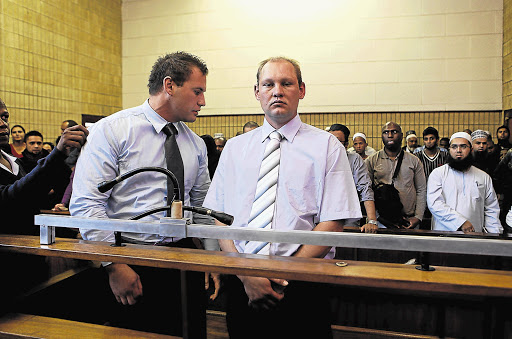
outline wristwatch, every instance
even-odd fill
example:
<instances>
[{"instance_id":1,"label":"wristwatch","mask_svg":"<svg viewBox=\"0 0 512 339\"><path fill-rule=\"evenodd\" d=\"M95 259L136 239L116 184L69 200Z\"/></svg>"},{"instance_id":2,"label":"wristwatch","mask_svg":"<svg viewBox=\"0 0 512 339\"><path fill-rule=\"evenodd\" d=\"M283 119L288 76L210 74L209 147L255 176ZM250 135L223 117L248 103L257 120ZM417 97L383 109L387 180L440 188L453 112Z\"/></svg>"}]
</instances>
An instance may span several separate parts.
<instances>
[{"instance_id":1,"label":"wristwatch","mask_svg":"<svg viewBox=\"0 0 512 339\"><path fill-rule=\"evenodd\" d=\"M378 226L378 222L376 220L372 220L368 219L366 220L367 224L372 224Z\"/></svg>"}]
</instances>

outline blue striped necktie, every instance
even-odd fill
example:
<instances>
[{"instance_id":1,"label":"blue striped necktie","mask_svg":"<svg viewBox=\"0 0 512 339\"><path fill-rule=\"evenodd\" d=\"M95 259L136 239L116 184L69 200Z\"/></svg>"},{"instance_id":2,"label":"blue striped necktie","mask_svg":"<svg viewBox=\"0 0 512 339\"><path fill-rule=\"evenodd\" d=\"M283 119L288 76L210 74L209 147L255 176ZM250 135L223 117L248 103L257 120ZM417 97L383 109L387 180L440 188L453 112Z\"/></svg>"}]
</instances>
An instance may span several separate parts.
<instances>
[{"instance_id":1,"label":"blue striped necktie","mask_svg":"<svg viewBox=\"0 0 512 339\"><path fill-rule=\"evenodd\" d=\"M280 143L282 136L279 132L275 131L268 135L270 139L266 147L259 173L255 196L250 215L248 227L264 229L271 229L275 206L280 157ZM244 253L262 254L269 254L270 243L266 242L251 241L247 241L244 249Z\"/></svg>"}]
</instances>

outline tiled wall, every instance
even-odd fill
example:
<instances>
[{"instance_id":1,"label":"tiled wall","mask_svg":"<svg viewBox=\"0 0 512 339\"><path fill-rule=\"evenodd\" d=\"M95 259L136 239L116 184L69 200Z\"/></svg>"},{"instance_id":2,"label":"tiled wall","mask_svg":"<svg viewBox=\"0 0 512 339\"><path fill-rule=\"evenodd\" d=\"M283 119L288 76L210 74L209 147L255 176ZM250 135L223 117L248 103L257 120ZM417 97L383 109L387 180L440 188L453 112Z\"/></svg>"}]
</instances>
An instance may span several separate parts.
<instances>
[{"instance_id":1,"label":"tiled wall","mask_svg":"<svg viewBox=\"0 0 512 339\"><path fill-rule=\"evenodd\" d=\"M512 110L512 0L503 0L504 7L503 10L503 60L502 64L503 72L503 110Z\"/></svg>"},{"instance_id":2,"label":"tiled wall","mask_svg":"<svg viewBox=\"0 0 512 339\"><path fill-rule=\"evenodd\" d=\"M352 135L357 132L364 132L367 136L369 145L377 149L382 148L381 135L381 128L387 121L394 121L400 124L404 133L408 130L415 130L421 138L422 132L426 127L431 126L437 128L441 137L449 137L454 133L468 128L472 130L480 129L489 130L496 142L496 128L501 125L503 115L501 111L484 111L480 112L405 112L383 113L370 112L350 113L300 113L301 121L322 129L336 123L345 124L350 130ZM198 135L222 133L229 138L235 136L237 132L242 130L242 126L249 121L254 121L261 125L263 121L263 114L254 115L220 116L199 116L195 123L188 124Z\"/></svg>"},{"instance_id":3,"label":"tiled wall","mask_svg":"<svg viewBox=\"0 0 512 339\"><path fill-rule=\"evenodd\" d=\"M119 110L121 106L121 0L81 0L77 1L59 0L0 0L0 97L4 100L11 114L11 125L20 124L27 130L37 129L45 136L45 140L54 141L60 133L60 125L63 120L71 119L81 122L81 114L107 115Z\"/></svg>"},{"instance_id":4,"label":"tiled wall","mask_svg":"<svg viewBox=\"0 0 512 339\"><path fill-rule=\"evenodd\" d=\"M502 56L503 0L352 0L342 1L320 0L279 0L262 2L247 0L192 0L186 1L140 0L124 0L123 5L123 107L129 107L140 104L147 96L147 79L152 65L158 56L170 51L185 50L201 56L208 64L211 71L208 79L205 108L201 111L207 115L259 114L260 109L252 91L258 62L270 56L283 55L294 58L301 62L307 93L299 108L301 112L397 112L472 111L502 110Z\"/></svg>"}]
</instances>

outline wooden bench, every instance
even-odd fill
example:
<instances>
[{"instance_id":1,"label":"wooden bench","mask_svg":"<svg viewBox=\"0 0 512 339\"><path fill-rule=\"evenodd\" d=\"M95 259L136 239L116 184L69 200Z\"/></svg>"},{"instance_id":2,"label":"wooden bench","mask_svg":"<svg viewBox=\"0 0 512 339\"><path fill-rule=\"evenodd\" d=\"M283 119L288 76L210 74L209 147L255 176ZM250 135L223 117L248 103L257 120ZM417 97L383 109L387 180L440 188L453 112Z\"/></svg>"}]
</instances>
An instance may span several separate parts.
<instances>
[{"instance_id":1,"label":"wooden bench","mask_svg":"<svg viewBox=\"0 0 512 339\"><path fill-rule=\"evenodd\" d=\"M402 320L402 314L394 313L396 303L400 302L409 308L402 307L404 315L415 314L415 309L418 302L424 303L427 311L421 314L437 313L431 317L432 328L439 328L436 333L442 333L447 336L461 337L459 330L469 324L475 323L474 312L484 313L490 318L482 323L496 324L508 331L511 320L496 318L494 314L508 308L512 299L512 272L437 266L434 272L417 271L412 265L366 262L343 260L349 265L342 267L336 266L337 260L313 259L248 255L198 250L136 245L128 244L123 247L111 247L109 243L93 242L74 239L57 239L57 243L50 245L39 245L39 237L0 235L0 251L98 261L110 261L129 264L178 269L184 271L200 271L282 278L338 285L340 300L350 307L341 316L356 316L361 305L357 302L367 300L372 303L365 306L364 317L377 305L379 312L374 314L372 319L355 318L350 322L341 318L337 325L362 327L419 334L421 333L384 326L390 316L397 323L407 323ZM412 319L410 328L425 323L424 319ZM463 312L453 311L459 305ZM506 328L500 325L507 321ZM368 321L374 321L375 327ZM346 304L347 299L353 304ZM452 322L457 326L453 329Z\"/></svg>"},{"instance_id":2,"label":"wooden bench","mask_svg":"<svg viewBox=\"0 0 512 339\"><path fill-rule=\"evenodd\" d=\"M0 337L5 338L103 338L110 337L115 338L147 338L162 339L179 338L171 336L112 327L66 320L33 315L10 313L0 319Z\"/></svg>"}]
</instances>

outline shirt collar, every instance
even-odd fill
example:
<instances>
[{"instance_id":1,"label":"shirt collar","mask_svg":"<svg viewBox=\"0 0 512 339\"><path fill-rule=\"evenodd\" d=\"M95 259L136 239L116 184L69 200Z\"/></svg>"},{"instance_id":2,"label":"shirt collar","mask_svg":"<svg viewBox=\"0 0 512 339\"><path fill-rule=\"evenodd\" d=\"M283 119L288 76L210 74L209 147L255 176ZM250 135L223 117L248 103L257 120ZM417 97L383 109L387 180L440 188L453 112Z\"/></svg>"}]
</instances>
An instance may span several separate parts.
<instances>
[{"instance_id":1,"label":"shirt collar","mask_svg":"<svg viewBox=\"0 0 512 339\"><path fill-rule=\"evenodd\" d=\"M302 122L298 114L285 125L278 130L283 137L290 142L294 142L293 141L299 130L302 125ZM264 142L275 129L275 128L271 126L265 117L264 122L262 127L261 142Z\"/></svg>"},{"instance_id":2,"label":"shirt collar","mask_svg":"<svg viewBox=\"0 0 512 339\"><path fill-rule=\"evenodd\" d=\"M12 170L12 172L14 175L18 175L19 173L19 166L17 162L16 163L17 158L12 156L9 154L8 154L2 150L0 150L4 158L6 158L9 162L11 166ZM8 170L6 167L1 164L0 165L1 167L7 170Z\"/></svg>"},{"instance_id":3,"label":"shirt collar","mask_svg":"<svg viewBox=\"0 0 512 339\"><path fill-rule=\"evenodd\" d=\"M143 112L146 117L148 120L153 126L157 134L161 132L165 125L167 125L169 122L166 120L155 111L153 109L149 104L149 99L147 99L142 106L143 108ZM177 128L178 132L180 131L179 124L177 123L173 123L176 128Z\"/></svg>"},{"instance_id":4,"label":"shirt collar","mask_svg":"<svg viewBox=\"0 0 512 339\"><path fill-rule=\"evenodd\" d=\"M380 153L380 157L386 159L391 159L387 153L386 153L384 148L383 148ZM400 156L401 152L405 152L404 151L402 148L399 153L396 155L395 160Z\"/></svg>"}]
</instances>

